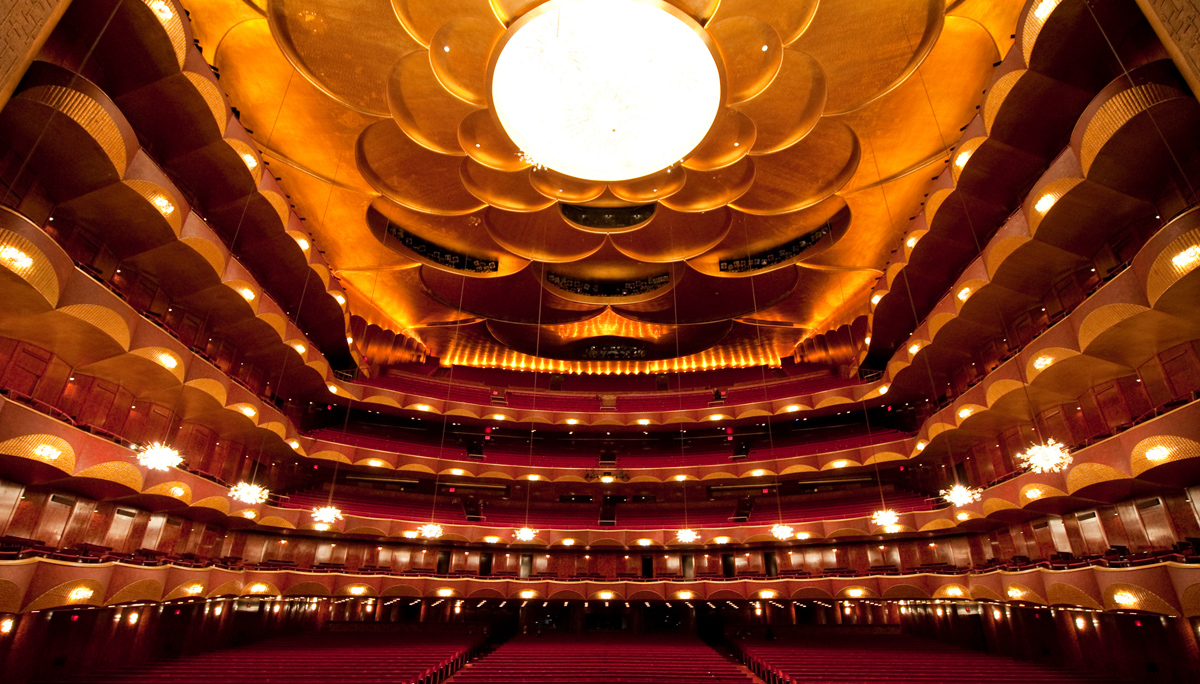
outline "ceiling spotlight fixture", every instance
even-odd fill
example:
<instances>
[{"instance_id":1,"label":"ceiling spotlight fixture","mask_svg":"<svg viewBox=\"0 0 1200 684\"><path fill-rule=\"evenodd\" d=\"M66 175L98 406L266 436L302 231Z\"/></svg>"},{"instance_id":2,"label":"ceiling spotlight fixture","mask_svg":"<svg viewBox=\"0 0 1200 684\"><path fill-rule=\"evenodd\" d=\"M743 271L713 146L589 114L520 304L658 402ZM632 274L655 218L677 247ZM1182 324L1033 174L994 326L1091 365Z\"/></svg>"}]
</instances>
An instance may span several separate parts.
<instances>
[{"instance_id":1,"label":"ceiling spotlight fixture","mask_svg":"<svg viewBox=\"0 0 1200 684\"><path fill-rule=\"evenodd\" d=\"M969 160L973 151L967 150L959 153L955 159L955 165L961 170Z\"/></svg>"},{"instance_id":2,"label":"ceiling spotlight fixture","mask_svg":"<svg viewBox=\"0 0 1200 684\"><path fill-rule=\"evenodd\" d=\"M610 591L602 591L598 593L598 597L602 600L611 600L615 594Z\"/></svg>"},{"instance_id":3,"label":"ceiling spotlight fixture","mask_svg":"<svg viewBox=\"0 0 1200 684\"><path fill-rule=\"evenodd\" d=\"M1200 246L1193 245L1185 249L1172 258L1172 263L1176 268L1183 269L1190 267L1200 261Z\"/></svg>"},{"instance_id":4,"label":"ceiling spotlight fixture","mask_svg":"<svg viewBox=\"0 0 1200 684\"><path fill-rule=\"evenodd\" d=\"M772 599L777 596L777 592L773 590L760 590L759 597L763 599Z\"/></svg>"},{"instance_id":5,"label":"ceiling spotlight fixture","mask_svg":"<svg viewBox=\"0 0 1200 684\"><path fill-rule=\"evenodd\" d=\"M910 236L906 242L906 246L910 249L914 248L918 241L918 238L915 236Z\"/></svg>"},{"instance_id":6,"label":"ceiling spotlight fixture","mask_svg":"<svg viewBox=\"0 0 1200 684\"><path fill-rule=\"evenodd\" d=\"M949 489L940 490L939 495L947 502L957 507L961 507L980 500L983 493L983 488L971 488L961 484L956 484Z\"/></svg>"},{"instance_id":7,"label":"ceiling spotlight fixture","mask_svg":"<svg viewBox=\"0 0 1200 684\"><path fill-rule=\"evenodd\" d=\"M1074 461L1063 445L1051 439L1044 445L1032 445L1025 452L1018 454L1017 458L1021 466L1037 473L1053 473L1060 472L1066 468Z\"/></svg>"},{"instance_id":8,"label":"ceiling spotlight fixture","mask_svg":"<svg viewBox=\"0 0 1200 684\"><path fill-rule=\"evenodd\" d=\"M300 447L300 443L296 440L293 439L288 442L289 446L294 450L298 450Z\"/></svg>"},{"instance_id":9,"label":"ceiling spotlight fixture","mask_svg":"<svg viewBox=\"0 0 1200 684\"><path fill-rule=\"evenodd\" d=\"M1051 194L1045 194L1037 200L1033 208L1040 213L1044 214L1050 210L1058 199Z\"/></svg>"},{"instance_id":10,"label":"ceiling spotlight fixture","mask_svg":"<svg viewBox=\"0 0 1200 684\"><path fill-rule=\"evenodd\" d=\"M882 385L878 390L880 395L885 395L889 391L890 387L887 385Z\"/></svg>"},{"instance_id":11,"label":"ceiling spotlight fixture","mask_svg":"<svg viewBox=\"0 0 1200 684\"><path fill-rule=\"evenodd\" d=\"M688 476L684 475L681 474L674 477L675 481L680 482L686 481L687 477Z\"/></svg>"},{"instance_id":12,"label":"ceiling spotlight fixture","mask_svg":"<svg viewBox=\"0 0 1200 684\"><path fill-rule=\"evenodd\" d=\"M874 512L871 519L873 524L879 527L896 526L899 521L899 517L898 513L890 509L885 509Z\"/></svg>"},{"instance_id":13,"label":"ceiling spotlight fixture","mask_svg":"<svg viewBox=\"0 0 1200 684\"><path fill-rule=\"evenodd\" d=\"M453 589L447 588L441 588L436 592L439 597L449 597L453 596Z\"/></svg>"},{"instance_id":14,"label":"ceiling spotlight fixture","mask_svg":"<svg viewBox=\"0 0 1200 684\"><path fill-rule=\"evenodd\" d=\"M458 468L452 468L450 472L451 472L452 475L457 476L461 476L466 472L462 469Z\"/></svg>"},{"instance_id":15,"label":"ceiling spotlight fixture","mask_svg":"<svg viewBox=\"0 0 1200 684\"><path fill-rule=\"evenodd\" d=\"M360 596L366 593L366 587L359 585L356 585L349 587L349 593L355 596Z\"/></svg>"},{"instance_id":16,"label":"ceiling spotlight fixture","mask_svg":"<svg viewBox=\"0 0 1200 684\"><path fill-rule=\"evenodd\" d=\"M174 212L175 207L165 196L157 195L151 199L151 202L155 207L164 217L169 215Z\"/></svg>"},{"instance_id":17,"label":"ceiling spotlight fixture","mask_svg":"<svg viewBox=\"0 0 1200 684\"><path fill-rule=\"evenodd\" d=\"M572 418L570 418L565 421L569 425L576 425L579 423L578 419Z\"/></svg>"},{"instance_id":18,"label":"ceiling spotlight fixture","mask_svg":"<svg viewBox=\"0 0 1200 684\"><path fill-rule=\"evenodd\" d=\"M331 505L318 508L313 508L312 517L318 523L332 524L339 520L343 520L342 512L337 508Z\"/></svg>"},{"instance_id":19,"label":"ceiling spotlight fixture","mask_svg":"<svg viewBox=\"0 0 1200 684\"><path fill-rule=\"evenodd\" d=\"M761 469L756 469L751 471L751 476L756 477L760 477L765 474L765 470Z\"/></svg>"},{"instance_id":20,"label":"ceiling spotlight fixture","mask_svg":"<svg viewBox=\"0 0 1200 684\"><path fill-rule=\"evenodd\" d=\"M884 295L884 292L876 292L871 298L871 304L876 305L880 302Z\"/></svg>"},{"instance_id":21,"label":"ceiling spotlight fixture","mask_svg":"<svg viewBox=\"0 0 1200 684\"><path fill-rule=\"evenodd\" d=\"M1128 591L1118 591L1113 596L1114 602L1121 606L1129 607L1136 604L1138 601L1137 597L1132 593Z\"/></svg>"},{"instance_id":22,"label":"ceiling spotlight fixture","mask_svg":"<svg viewBox=\"0 0 1200 684\"><path fill-rule=\"evenodd\" d=\"M253 505L266 502L269 496L269 491L261 486L243 481L236 484L230 488L229 497L240 502Z\"/></svg>"},{"instance_id":23,"label":"ceiling spotlight fixture","mask_svg":"<svg viewBox=\"0 0 1200 684\"><path fill-rule=\"evenodd\" d=\"M676 532L676 539L681 543L689 544L694 542L699 538L699 534L693 530L684 528L686 529L681 529Z\"/></svg>"},{"instance_id":24,"label":"ceiling spotlight fixture","mask_svg":"<svg viewBox=\"0 0 1200 684\"><path fill-rule=\"evenodd\" d=\"M861 598L865 593L863 589L859 588L853 588L847 590L847 595L852 598Z\"/></svg>"},{"instance_id":25,"label":"ceiling spotlight fixture","mask_svg":"<svg viewBox=\"0 0 1200 684\"><path fill-rule=\"evenodd\" d=\"M792 527L781 523L777 523L772 527L771 532L773 536L781 541L791 539L794 533Z\"/></svg>"},{"instance_id":26,"label":"ceiling spotlight fixture","mask_svg":"<svg viewBox=\"0 0 1200 684\"><path fill-rule=\"evenodd\" d=\"M538 532L539 531L528 527L522 527L514 532L514 536L518 541L529 542L533 540Z\"/></svg>"},{"instance_id":27,"label":"ceiling spotlight fixture","mask_svg":"<svg viewBox=\"0 0 1200 684\"><path fill-rule=\"evenodd\" d=\"M1015 587L1009 587L1006 592L1007 596L1012 599L1019 599L1025 595L1023 591Z\"/></svg>"},{"instance_id":28,"label":"ceiling spotlight fixture","mask_svg":"<svg viewBox=\"0 0 1200 684\"><path fill-rule=\"evenodd\" d=\"M306 351L306 347L304 344L296 342L291 345L299 354L304 354Z\"/></svg>"},{"instance_id":29,"label":"ceiling spotlight fixture","mask_svg":"<svg viewBox=\"0 0 1200 684\"><path fill-rule=\"evenodd\" d=\"M418 529L420 536L427 539L435 539L440 538L443 534L443 529L441 525L434 523L430 523L420 526Z\"/></svg>"},{"instance_id":30,"label":"ceiling spotlight fixture","mask_svg":"<svg viewBox=\"0 0 1200 684\"><path fill-rule=\"evenodd\" d=\"M334 394L338 394L338 388L336 385L330 384L327 387L330 392Z\"/></svg>"},{"instance_id":31,"label":"ceiling spotlight fixture","mask_svg":"<svg viewBox=\"0 0 1200 684\"><path fill-rule=\"evenodd\" d=\"M525 599L532 599L536 597L536 592L532 590L524 590L519 593L520 598Z\"/></svg>"},{"instance_id":32,"label":"ceiling spotlight fixture","mask_svg":"<svg viewBox=\"0 0 1200 684\"><path fill-rule=\"evenodd\" d=\"M81 586L73 589L68 593L68 601L83 601L91 598L94 594L94 590L90 588Z\"/></svg>"},{"instance_id":33,"label":"ceiling spotlight fixture","mask_svg":"<svg viewBox=\"0 0 1200 684\"><path fill-rule=\"evenodd\" d=\"M974 291L969 287L964 287L959 290L956 296L959 301L965 302L971 295Z\"/></svg>"},{"instance_id":34,"label":"ceiling spotlight fixture","mask_svg":"<svg viewBox=\"0 0 1200 684\"><path fill-rule=\"evenodd\" d=\"M379 467L383 465L383 461L380 459L368 459L368 465L372 467Z\"/></svg>"},{"instance_id":35,"label":"ceiling spotlight fixture","mask_svg":"<svg viewBox=\"0 0 1200 684\"><path fill-rule=\"evenodd\" d=\"M137 455L139 465L152 470L168 471L171 467L177 467L183 460L178 451L156 442L143 448Z\"/></svg>"},{"instance_id":36,"label":"ceiling spotlight fixture","mask_svg":"<svg viewBox=\"0 0 1200 684\"><path fill-rule=\"evenodd\" d=\"M910 355L914 355L919 352L922 347L921 343L913 343L908 347L908 351Z\"/></svg>"},{"instance_id":37,"label":"ceiling spotlight fixture","mask_svg":"<svg viewBox=\"0 0 1200 684\"><path fill-rule=\"evenodd\" d=\"M964 407L957 412L958 417L961 419L965 419L972 415L974 411L971 407Z\"/></svg>"},{"instance_id":38,"label":"ceiling spotlight fixture","mask_svg":"<svg viewBox=\"0 0 1200 684\"><path fill-rule=\"evenodd\" d=\"M1039 371L1044 370L1054 363L1054 359L1046 354L1035 359L1033 363L1034 368Z\"/></svg>"}]
</instances>

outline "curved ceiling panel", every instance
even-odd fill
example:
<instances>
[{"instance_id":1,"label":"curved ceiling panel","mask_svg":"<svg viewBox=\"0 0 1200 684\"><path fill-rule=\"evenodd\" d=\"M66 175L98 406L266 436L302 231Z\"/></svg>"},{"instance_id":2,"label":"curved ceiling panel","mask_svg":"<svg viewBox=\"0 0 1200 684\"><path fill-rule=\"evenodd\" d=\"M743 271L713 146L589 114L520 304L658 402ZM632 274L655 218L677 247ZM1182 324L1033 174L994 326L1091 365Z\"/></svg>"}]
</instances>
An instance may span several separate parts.
<instances>
[{"instance_id":1,"label":"curved ceiling panel","mask_svg":"<svg viewBox=\"0 0 1200 684\"><path fill-rule=\"evenodd\" d=\"M660 201L660 205L677 211L693 213L713 210L729 204L749 191L755 179L756 165L752 158L744 157L732 165L711 172L693 171L688 172L687 181L682 189L671 196Z\"/></svg>"},{"instance_id":2,"label":"curved ceiling panel","mask_svg":"<svg viewBox=\"0 0 1200 684\"><path fill-rule=\"evenodd\" d=\"M788 213L814 205L841 189L855 173L860 157L859 142L854 132L845 124L826 118L821 120L811 133L795 145L774 154L756 157L756 175L753 187L730 205L746 213L767 215Z\"/></svg>"},{"instance_id":3,"label":"curved ceiling panel","mask_svg":"<svg viewBox=\"0 0 1200 684\"><path fill-rule=\"evenodd\" d=\"M722 241L729 231L734 212L726 208L698 213L681 213L660 205L651 221L644 229L632 232L612 235L609 240L616 249L632 259L648 262L666 263L685 260L706 252Z\"/></svg>"},{"instance_id":4,"label":"curved ceiling panel","mask_svg":"<svg viewBox=\"0 0 1200 684\"><path fill-rule=\"evenodd\" d=\"M818 0L773 0L766 2L755 0L721 0L712 16L711 24L715 24L730 18L742 16L754 17L773 27L779 35L784 45L790 44L808 29L818 9Z\"/></svg>"},{"instance_id":5,"label":"curved ceiling panel","mask_svg":"<svg viewBox=\"0 0 1200 684\"><path fill-rule=\"evenodd\" d=\"M421 281L428 294L445 305L485 318L519 323L547 325L569 323L592 317L601 311L603 307L570 302L547 291L540 282L540 271L550 267L534 264L520 272L498 278L478 279L425 267L421 267Z\"/></svg>"},{"instance_id":6,"label":"curved ceiling panel","mask_svg":"<svg viewBox=\"0 0 1200 684\"><path fill-rule=\"evenodd\" d=\"M426 52L414 52L401 59L390 72L387 81L387 100L392 116L406 134L419 144L441 154L454 155L465 154L459 142L459 126L467 116L479 110L476 106L456 97L444 88L434 72Z\"/></svg>"},{"instance_id":7,"label":"curved ceiling panel","mask_svg":"<svg viewBox=\"0 0 1200 684\"><path fill-rule=\"evenodd\" d=\"M602 235L581 231L571 226L563 219L557 206L552 206L534 213L519 213L506 211L492 207L484 212L486 229L491 238L510 251L526 258L552 263L575 261L585 258L600 249L606 238Z\"/></svg>"},{"instance_id":8,"label":"curved ceiling panel","mask_svg":"<svg viewBox=\"0 0 1200 684\"><path fill-rule=\"evenodd\" d=\"M715 277L689 269L685 277L681 277L673 293L669 296L638 304L613 308L618 314L640 321L662 324L686 324L712 322L745 316L761 308L770 306L788 296L798 283L797 268L787 268L752 277L735 279Z\"/></svg>"},{"instance_id":9,"label":"curved ceiling panel","mask_svg":"<svg viewBox=\"0 0 1200 684\"><path fill-rule=\"evenodd\" d=\"M747 115L755 124L757 134L750 154L763 155L784 149L794 144L810 132L819 121L827 100L827 85L821 65L808 54L785 49L779 73L767 88L751 99L736 106L737 110Z\"/></svg>"},{"instance_id":10,"label":"curved ceiling panel","mask_svg":"<svg viewBox=\"0 0 1200 684\"><path fill-rule=\"evenodd\" d=\"M371 125L364 129L356 141L356 158L360 172L373 187L386 197L398 203L423 212L445 215L463 215L482 209L486 204L469 193L463 186L459 176L461 158L438 154L413 142L393 120L385 120Z\"/></svg>"}]
</instances>

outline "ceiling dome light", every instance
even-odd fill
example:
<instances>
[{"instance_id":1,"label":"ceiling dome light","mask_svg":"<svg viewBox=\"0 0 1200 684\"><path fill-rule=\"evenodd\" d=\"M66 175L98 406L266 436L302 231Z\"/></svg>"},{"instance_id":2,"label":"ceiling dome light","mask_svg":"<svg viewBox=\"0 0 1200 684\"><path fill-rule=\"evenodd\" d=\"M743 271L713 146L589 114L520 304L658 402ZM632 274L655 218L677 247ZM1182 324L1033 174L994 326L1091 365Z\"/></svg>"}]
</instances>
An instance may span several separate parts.
<instances>
[{"instance_id":1,"label":"ceiling dome light","mask_svg":"<svg viewBox=\"0 0 1200 684\"><path fill-rule=\"evenodd\" d=\"M178 451L158 443L153 443L140 451L137 457L140 465L152 470L166 471L173 467L177 467L183 460Z\"/></svg>"},{"instance_id":2,"label":"ceiling dome light","mask_svg":"<svg viewBox=\"0 0 1200 684\"><path fill-rule=\"evenodd\" d=\"M779 523L776 523L771 530L771 534L781 541L791 539L793 536L793 527Z\"/></svg>"},{"instance_id":3,"label":"ceiling dome light","mask_svg":"<svg viewBox=\"0 0 1200 684\"><path fill-rule=\"evenodd\" d=\"M239 482L232 487L229 494L231 498L237 501L251 505L264 503L269 498L269 491L258 485L245 482Z\"/></svg>"},{"instance_id":4,"label":"ceiling dome light","mask_svg":"<svg viewBox=\"0 0 1200 684\"><path fill-rule=\"evenodd\" d=\"M961 484L956 484L949 489L940 490L939 495L947 502L957 507L961 507L980 500L984 491L980 488L971 488Z\"/></svg>"},{"instance_id":5,"label":"ceiling dome light","mask_svg":"<svg viewBox=\"0 0 1200 684\"><path fill-rule=\"evenodd\" d=\"M440 538L443 534L443 529L441 525L434 523L429 523L419 527L418 531L421 537L428 539L435 539Z\"/></svg>"},{"instance_id":6,"label":"ceiling dome light","mask_svg":"<svg viewBox=\"0 0 1200 684\"><path fill-rule=\"evenodd\" d=\"M1178 268L1183 269L1193 265L1200 261L1200 246L1193 245L1187 248L1172 258L1173 265Z\"/></svg>"},{"instance_id":7,"label":"ceiling dome light","mask_svg":"<svg viewBox=\"0 0 1200 684\"><path fill-rule=\"evenodd\" d=\"M880 527L896 526L899 521L899 517L898 513L890 509L885 509L874 512L871 519L873 524Z\"/></svg>"},{"instance_id":8,"label":"ceiling dome light","mask_svg":"<svg viewBox=\"0 0 1200 684\"><path fill-rule=\"evenodd\" d=\"M722 75L702 29L681 13L638 0L574 0L570 2L553 2L530 12L511 27L492 66L491 103L498 120L528 163L578 178L600 181L619 181L643 177L665 169L687 157L705 137L723 103Z\"/></svg>"},{"instance_id":9,"label":"ceiling dome light","mask_svg":"<svg viewBox=\"0 0 1200 684\"><path fill-rule=\"evenodd\" d=\"M514 531L514 536L518 541L527 542L533 541L538 531L528 527L524 527Z\"/></svg>"},{"instance_id":10,"label":"ceiling dome light","mask_svg":"<svg viewBox=\"0 0 1200 684\"><path fill-rule=\"evenodd\" d=\"M681 529L676 532L676 539L681 543L689 544L694 542L699 538L699 534L693 530L684 528L686 529Z\"/></svg>"},{"instance_id":11,"label":"ceiling dome light","mask_svg":"<svg viewBox=\"0 0 1200 684\"><path fill-rule=\"evenodd\" d=\"M1050 473L1061 472L1073 462L1073 458L1068 453L1064 445L1051 439L1044 445L1033 445L1026 451L1017 456L1021 466L1037 473Z\"/></svg>"},{"instance_id":12,"label":"ceiling dome light","mask_svg":"<svg viewBox=\"0 0 1200 684\"><path fill-rule=\"evenodd\" d=\"M343 519L341 510L331 505L318 508L314 508L311 514L314 520L319 523L332 524L339 520Z\"/></svg>"}]
</instances>

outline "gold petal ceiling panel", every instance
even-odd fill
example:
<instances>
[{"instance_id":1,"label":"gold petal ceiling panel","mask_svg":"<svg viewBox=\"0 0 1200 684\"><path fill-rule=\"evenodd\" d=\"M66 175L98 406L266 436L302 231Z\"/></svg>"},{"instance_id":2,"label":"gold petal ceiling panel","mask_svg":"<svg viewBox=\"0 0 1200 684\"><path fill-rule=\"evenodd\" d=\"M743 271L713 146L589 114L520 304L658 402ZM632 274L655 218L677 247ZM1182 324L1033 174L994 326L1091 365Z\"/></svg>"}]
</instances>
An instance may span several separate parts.
<instances>
[{"instance_id":1,"label":"gold petal ceiling panel","mask_svg":"<svg viewBox=\"0 0 1200 684\"><path fill-rule=\"evenodd\" d=\"M486 229L493 240L513 253L529 259L551 263L578 261L595 253L604 243L605 239L603 235L581 231L564 222L556 205L534 213L517 213L490 208L484 212Z\"/></svg>"},{"instance_id":2,"label":"gold petal ceiling panel","mask_svg":"<svg viewBox=\"0 0 1200 684\"><path fill-rule=\"evenodd\" d=\"M761 216L734 212L730 228L723 240L701 256L689 260L689 266L709 275L727 277L731 275L741 276L754 274L750 272L732 274L721 271L720 264L722 260L744 258L778 247L821 228L828 222L836 226L835 230L826 241L831 247L851 223L851 214L844 200L835 196L806 209L785 214ZM787 262L810 258L824 251L829 247L813 246Z\"/></svg>"},{"instance_id":3,"label":"gold petal ceiling panel","mask_svg":"<svg viewBox=\"0 0 1200 684\"><path fill-rule=\"evenodd\" d=\"M488 0L391 0L395 15L411 37L423 46L429 46L438 30L449 21L458 18L471 18L500 23Z\"/></svg>"},{"instance_id":4,"label":"gold petal ceiling panel","mask_svg":"<svg viewBox=\"0 0 1200 684\"><path fill-rule=\"evenodd\" d=\"M720 111L704 142L682 163L685 168L698 171L711 171L723 168L736 162L751 151L756 140L757 130L753 121L743 113L730 108L725 108Z\"/></svg>"},{"instance_id":5,"label":"gold petal ceiling panel","mask_svg":"<svg viewBox=\"0 0 1200 684\"><path fill-rule=\"evenodd\" d=\"M707 30L712 36L724 61L727 84L726 103L733 104L750 99L767 87L775 77L783 60L783 45L779 35L771 25L750 16L736 16L708 25Z\"/></svg>"},{"instance_id":6,"label":"gold petal ceiling panel","mask_svg":"<svg viewBox=\"0 0 1200 684\"><path fill-rule=\"evenodd\" d=\"M647 203L667 198L682 189L686 181L687 172L682 167L673 167L642 178L610 183L608 187L609 191L619 199L632 203Z\"/></svg>"},{"instance_id":7,"label":"gold petal ceiling panel","mask_svg":"<svg viewBox=\"0 0 1200 684\"><path fill-rule=\"evenodd\" d=\"M830 90L825 114L841 113L861 107L898 84L912 72L932 47L941 30L946 0L822 0L817 13L807 31L790 47L811 54L825 70Z\"/></svg>"},{"instance_id":8,"label":"gold petal ceiling panel","mask_svg":"<svg viewBox=\"0 0 1200 684\"><path fill-rule=\"evenodd\" d=\"M504 30L496 22L464 17L451 20L442 26L434 35L429 51L430 60L434 72L444 88L459 98L481 107L487 105L488 85L488 64L492 50Z\"/></svg>"},{"instance_id":9,"label":"gold petal ceiling panel","mask_svg":"<svg viewBox=\"0 0 1200 684\"><path fill-rule=\"evenodd\" d=\"M385 2L363 2L349 3L337 0L271 0L267 4L267 14L272 34L289 61L313 84L347 106L365 113L381 116L388 115L386 92L387 75L400 58L423 47L411 39Z\"/></svg>"},{"instance_id":10,"label":"gold petal ceiling panel","mask_svg":"<svg viewBox=\"0 0 1200 684\"><path fill-rule=\"evenodd\" d=\"M394 121L386 120L371 125L363 130L356 142L356 159L365 179L379 192L393 201L419 211L444 215L459 215L471 213L487 206L463 188L459 175L462 159L438 154L413 142Z\"/></svg>"},{"instance_id":11,"label":"gold petal ceiling panel","mask_svg":"<svg viewBox=\"0 0 1200 684\"><path fill-rule=\"evenodd\" d=\"M461 177L463 186L476 197L494 207L515 212L536 212L554 204L554 200L537 191L531 183L529 173L523 170L510 172L495 170L483 165L468 157L461 162Z\"/></svg>"},{"instance_id":12,"label":"gold petal ceiling panel","mask_svg":"<svg viewBox=\"0 0 1200 684\"><path fill-rule=\"evenodd\" d=\"M781 150L795 143L810 132L819 120L826 104L826 79L820 64L810 56L793 50L785 50L779 72L770 86L753 98L736 106L737 110L745 114L755 123L757 136L750 154L761 155Z\"/></svg>"},{"instance_id":13,"label":"gold petal ceiling panel","mask_svg":"<svg viewBox=\"0 0 1200 684\"><path fill-rule=\"evenodd\" d=\"M433 151L448 155L460 155L465 154L459 142L459 126L467 116L478 111L478 107L456 97L444 88L434 72L426 52L415 52L401 59L389 74L387 90L389 106L393 117L403 131L417 143Z\"/></svg>"},{"instance_id":14,"label":"gold petal ceiling panel","mask_svg":"<svg viewBox=\"0 0 1200 684\"><path fill-rule=\"evenodd\" d=\"M744 16L754 17L774 27L785 46L791 44L807 30L818 10L819 0L772 0L765 2L758 0L721 0L712 17L711 23L718 23L729 18ZM822 0L821 4L830 1Z\"/></svg>"},{"instance_id":15,"label":"gold petal ceiling panel","mask_svg":"<svg viewBox=\"0 0 1200 684\"><path fill-rule=\"evenodd\" d=\"M489 239L483 233L485 210L462 216L444 216L427 214L392 202L385 198L378 198L371 202L367 220L376 238L392 249L397 249L397 238L393 235L383 238L385 228L384 223L389 221L404 231L440 248L482 259L492 259L499 262L498 274L502 275L519 271L527 265L527 260L513 255L504 247ZM365 268L376 260L362 260ZM396 250L414 258L403 250Z\"/></svg>"},{"instance_id":16,"label":"gold petal ceiling panel","mask_svg":"<svg viewBox=\"0 0 1200 684\"><path fill-rule=\"evenodd\" d=\"M699 213L682 213L660 206L648 225L641 230L611 236L610 240L614 248L632 259L647 262L667 263L685 260L708 251L723 240L729 231L734 212L726 208Z\"/></svg>"},{"instance_id":17,"label":"gold petal ceiling panel","mask_svg":"<svg viewBox=\"0 0 1200 684\"><path fill-rule=\"evenodd\" d=\"M755 178L755 164L752 158L746 157L731 165L711 172L692 171L688 173L688 180L680 191L661 201L661 205L677 211L686 212L700 212L709 211L729 204L746 193L751 187Z\"/></svg>"},{"instance_id":18,"label":"gold petal ceiling panel","mask_svg":"<svg viewBox=\"0 0 1200 684\"><path fill-rule=\"evenodd\" d=\"M534 188L545 195L564 202L575 203L586 203L597 199L603 195L607 188L607 184L603 182L578 179L544 168L531 168L529 175L530 181Z\"/></svg>"},{"instance_id":19,"label":"gold petal ceiling panel","mask_svg":"<svg viewBox=\"0 0 1200 684\"><path fill-rule=\"evenodd\" d=\"M748 192L732 202L732 206L746 213L767 215L787 213L811 206L837 192L854 174L860 158L860 150L857 137L849 127L832 119L825 118L800 142L778 153L756 157L756 175L754 183Z\"/></svg>"},{"instance_id":20,"label":"gold petal ceiling panel","mask_svg":"<svg viewBox=\"0 0 1200 684\"><path fill-rule=\"evenodd\" d=\"M528 163L521 159L520 151L500 128L494 116L487 110L478 110L467 115L462 121L458 130L458 143L468 156L487 167L502 171L515 171L529 167Z\"/></svg>"}]
</instances>

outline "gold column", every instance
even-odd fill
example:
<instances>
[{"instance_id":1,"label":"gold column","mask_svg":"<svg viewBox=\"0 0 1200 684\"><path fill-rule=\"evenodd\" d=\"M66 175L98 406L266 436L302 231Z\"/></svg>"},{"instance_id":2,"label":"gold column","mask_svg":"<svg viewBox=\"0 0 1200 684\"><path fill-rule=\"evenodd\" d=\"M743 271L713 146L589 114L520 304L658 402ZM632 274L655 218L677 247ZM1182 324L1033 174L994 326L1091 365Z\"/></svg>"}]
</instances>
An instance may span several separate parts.
<instances>
[{"instance_id":1,"label":"gold column","mask_svg":"<svg viewBox=\"0 0 1200 684\"><path fill-rule=\"evenodd\" d=\"M1195 95L1200 95L1200 3L1196 0L1136 0L1139 7L1145 15L1159 38L1164 45Z\"/></svg>"},{"instance_id":2,"label":"gold column","mask_svg":"<svg viewBox=\"0 0 1200 684\"><path fill-rule=\"evenodd\" d=\"M5 105L25 72L69 5L70 0L10 0L7 7L0 10L0 108Z\"/></svg>"}]
</instances>

